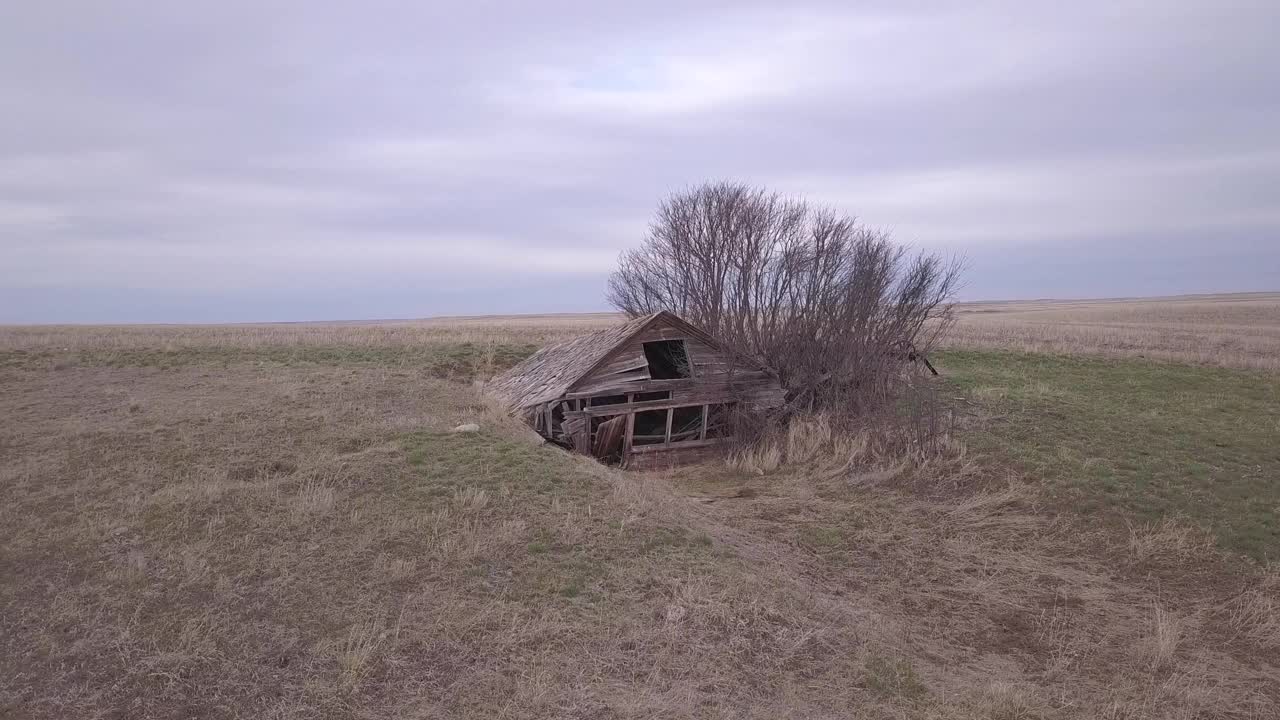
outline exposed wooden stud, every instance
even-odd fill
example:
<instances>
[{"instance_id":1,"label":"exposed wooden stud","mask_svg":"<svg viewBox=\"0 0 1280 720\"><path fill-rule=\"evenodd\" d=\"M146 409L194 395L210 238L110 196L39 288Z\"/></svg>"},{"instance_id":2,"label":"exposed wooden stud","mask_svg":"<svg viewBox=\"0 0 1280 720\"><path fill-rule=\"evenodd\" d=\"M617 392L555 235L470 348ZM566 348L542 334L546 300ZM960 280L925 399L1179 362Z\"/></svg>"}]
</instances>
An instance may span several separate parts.
<instances>
[{"instance_id":1,"label":"exposed wooden stud","mask_svg":"<svg viewBox=\"0 0 1280 720\"><path fill-rule=\"evenodd\" d=\"M706 440L706 436L708 424L709 410L710 405L705 403L702 407L702 419L700 431L699 440L704 441Z\"/></svg>"},{"instance_id":2,"label":"exposed wooden stud","mask_svg":"<svg viewBox=\"0 0 1280 720\"><path fill-rule=\"evenodd\" d=\"M668 445L671 443L672 421L673 420L674 408L668 408L666 418L666 425L663 445Z\"/></svg>"},{"instance_id":3,"label":"exposed wooden stud","mask_svg":"<svg viewBox=\"0 0 1280 720\"><path fill-rule=\"evenodd\" d=\"M727 394L734 395L755 390L780 390L776 381L762 374L760 377L739 376L734 382L719 380L706 380L698 381L686 378L666 380L645 380L624 382L594 386L581 391L575 391L566 395L565 399L578 399L596 396L659 391L675 392L694 389L704 393Z\"/></svg>"},{"instance_id":4,"label":"exposed wooden stud","mask_svg":"<svg viewBox=\"0 0 1280 720\"><path fill-rule=\"evenodd\" d=\"M617 374L601 378L593 378L574 391L580 394L602 394L603 389L627 387L634 383L650 381L648 370L643 370Z\"/></svg>"},{"instance_id":5,"label":"exposed wooden stud","mask_svg":"<svg viewBox=\"0 0 1280 720\"><path fill-rule=\"evenodd\" d=\"M660 400L597 406L581 411L584 415L595 417L608 416L647 410L662 410L670 408L696 406L710 403L715 404L734 401L754 401L765 406L770 406L771 396L752 391L743 393L739 396L727 396L722 394L705 392L676 393L671 400Z\"/></svg>"}]
</instances>

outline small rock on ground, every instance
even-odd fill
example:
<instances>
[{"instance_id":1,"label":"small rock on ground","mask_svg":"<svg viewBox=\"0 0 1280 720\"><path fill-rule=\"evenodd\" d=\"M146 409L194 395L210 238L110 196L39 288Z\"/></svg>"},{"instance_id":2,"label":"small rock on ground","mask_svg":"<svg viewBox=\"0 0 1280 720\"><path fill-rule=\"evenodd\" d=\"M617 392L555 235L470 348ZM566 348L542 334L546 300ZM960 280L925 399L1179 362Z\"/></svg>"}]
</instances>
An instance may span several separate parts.
<instances>
[{"instance_id":1,"label":"small rock on ground","mask_svg":"<svg viewBox=\"0 0 1280 720\"><path fill-rule=\"evenodd\" d=\"M480 426L475 423L467 423L456 426L452 431L454 433L468 433L477 432L480 430Z\"/></svg>"}]
</instances>

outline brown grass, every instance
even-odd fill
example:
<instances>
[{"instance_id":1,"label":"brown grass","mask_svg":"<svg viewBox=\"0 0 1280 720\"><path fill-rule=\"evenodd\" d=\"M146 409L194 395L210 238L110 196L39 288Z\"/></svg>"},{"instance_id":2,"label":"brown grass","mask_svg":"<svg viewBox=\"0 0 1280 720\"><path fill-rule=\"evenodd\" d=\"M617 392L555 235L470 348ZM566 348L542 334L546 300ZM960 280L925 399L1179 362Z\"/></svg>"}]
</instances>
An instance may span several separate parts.
<instances>
[{"instance_id":1,"label":"brown grass","mask_svg":"<svg viewBox=\"0 0 1280 720\"><path fill-rule=\"evenodd\" d=\"M945 348L1014 350L1143 358L1240 368L1280 369L1280 293L1247 293L1149 299L964 303L957 307L957 324L942 342ZM191 356L235 359L292 350L286 357L309 357L307 350L375 351L389 357L433 347L475 346L480 350L471 357L479 374L484 375L496 361L493 352L505 347L533 347L615 324L622 319L617 313L499 316L368 322L333 322L218 325L34 326L0 326L0 353L20 353L73 362L82 357L137 364L137 351L189 360Z\"/></svg>"},{"instance_id":2,"label":"brown grass","mask_svg":"<svg viewBox=\"0 0 1280 720\"><path fill-rule=\"evenodd\" d=\"M945 347L963 349L995 349L1144 358L1211 365L1272 370L1280 369L1280 293L1256 293L1235 295L1199 296L1144 300L1057 301L962 304L958 309L956 325L943 341Z\"/></svg>"},{"instance_id":3,"label":"brown grass","mask_svg":"<svg viewBox=\"0 0 1280 720\"><path fill-rule=\"evenodd\" d=\"M372 363L266 364L230 352L228 364L0 366L0 696L0 718L700 717L1029 718L1271 718L1280 713L1280 640L1276 572L1230 562L1176 524L1137 525L1122 535L1040 511L1035 490L953 447L942 457L893 458L870 436L843 438L818 418L804 422L740 471L722 464L649 475L620 473L542 445L463 382L444 381L411 368ZM169 340L218 349L199 329L173 329ZM458 337L524 332L464 321ZM107 334L87 329L66 347L101 348ZM128 339L147 354L154 328ZM345 342L380 330L340 327ZM480 433L451 435L449 428L473 420ZM71 340L78 330L58 329L43 335Z\"/></svg>"},{"instance_id":4,"label":"brown grass","mask_svg":"<svg viewBox=\"0 0 1280 720\"><path fill-rule=\"evenodd\" d=\"M56 352L67 353L137 350L168 352L193 349L224 349L247 350L284 347L313 348L331 347L389 349L435 345L455 346L466 343L489 346L546 344L619 323L622 317L616 313L456 317L368 322L324 322L211 325L83 325L0 326L0 351Z\"/></svg>"}]
</instances>

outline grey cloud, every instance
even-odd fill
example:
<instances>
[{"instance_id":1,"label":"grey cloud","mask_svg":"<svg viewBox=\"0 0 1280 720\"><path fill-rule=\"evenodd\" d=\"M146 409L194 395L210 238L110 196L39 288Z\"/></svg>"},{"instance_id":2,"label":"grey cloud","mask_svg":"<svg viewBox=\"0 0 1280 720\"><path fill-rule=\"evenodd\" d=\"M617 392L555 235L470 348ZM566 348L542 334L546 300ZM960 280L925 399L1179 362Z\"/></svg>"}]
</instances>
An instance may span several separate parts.
<instances>
[{"instance_id":1,"label":"grey cloud","mask_svg":"<svg viewBox=\"0 0 1280 720\"><path fill-rule=\"evenodd\" d=\"M917 246L970 256L970 298L1274 289L1279 262L1280 88L1271 77L1280 57L1272 41L1280 12L1272 3L1211 3L1206 0L1152 8L1144 3L1078 3L1060 10L1026 3L736 4L475 3L466 8L390 2L335 8L313 3L14 3L0 11L0 321L321 319L475 312L599 309L603 280L618 250L637 242L659 197L705 179L725 177L757 182L839 206ZM567 289L546 292L553 277Z\"/></svg>"}]
</instances>

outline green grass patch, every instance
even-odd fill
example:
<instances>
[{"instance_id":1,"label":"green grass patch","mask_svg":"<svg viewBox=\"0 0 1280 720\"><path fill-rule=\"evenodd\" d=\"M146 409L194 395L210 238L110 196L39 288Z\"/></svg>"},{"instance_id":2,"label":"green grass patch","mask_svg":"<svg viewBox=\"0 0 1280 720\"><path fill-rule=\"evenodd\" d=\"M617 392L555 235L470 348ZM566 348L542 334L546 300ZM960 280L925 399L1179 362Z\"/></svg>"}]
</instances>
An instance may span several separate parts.
<instances>
[{"instance_id":1,"label":"green grass patch","mask_svg":"<svg viewBox=\"0 0 1280 720\"><path fill-rule=\"evenodd\" d=\"M844 533L839 527L826 527L814 525L806 525L799 528L797 533L800 544L805 547L817 552L824 552L839 549L844 543Z\"/></svg>"},{"instance_id":2,"label":"green grass patch","mask_svg":"<svg viewBox=\"0 0 1280 720\"><path fill-rule=\"evenodd\" d=\"M658 562L692 571L716 562L710 535L681 527L653 526L646 523L621 524L620 510L609 503L610 482L562 449L488 432L468 433L420 432L401 438L401 445L413 473L397 480L396 487L375 489L379 494L394 493L397 506L418 513L450 509L449 523L468 516L496 529L509 520L528 526L519 541L501 555L480 557L471 572L482 587L486 578L510 578L507 585L493 581L511 600L537 607L551 601L582 609L601 603L617 603L635 580L635 572L626 569L629 564ZM484 503L479 507L470 506L483 490Z\"/></svg>"},{"instance_id":3,"label":"green grass patch","mask_svg":"<svg viewBox=\"0 0 1280 720\"><path fill-rule=\"evenodd\" d=\"M545 503L555 494L583 496L590 491L591 478L572 467L567 454L562 449L484 433L452 433L422 432L405 437L402 441L409 463L419 470L413 491L449 499L455 491L471 487L504 494L545 496Z\"/></svg>"},{"instance_id":4,"label":"green grass patch","mask_svg":"<svg viewBox=\"0 0 1280 720\"><path fill-rule=\"evenodd\" d=\"M711 537L705 533L695 533L683 528L675 528L657 527L648 532L639 548L642 553L651 553L655 551L669 552L673 550L690 549L706 549L711 547L713 543Z\"/></svg>"},{"instance_id":5,"label":"green grass patch","mask_svg":"<svg viewBox=\"0 0 1280 720\"><path fill-rule=\"evenodd\" d=\"M865 666L864 683L867 688L885 697L892 698L899 698L909 701L918 701L926 695L927 689L919 677L910 661L902 658L889 658L873 654L866 661Z\"/></svg>"},{"instance_id":6,"label":"green grass patch","mask_svg":"<svg viewBox=\"0 0 1280 720\"><path fill-rule=\"evenodd\" d=\"M1262 560L1280 556L1280 374L1153 362L984 351L951 351L939 354L938 363L944 375L991 417L965 437L969 447L1011 460L1032 477L1043 481L1051 497L1084 513L1111 513L1119 517L1148 521L1169 515L1184 515L1213 532L1222 546Z\"/></svg>"},{"instance_id":7,"label":"green grass patch","mask_svg":"<svg viewBox=\"0 0 1280 720\"><path fill-rule=\"evenodd\" d=\"M608 488L582 469L564 450L488 433L446 433L424 432L406 436L401 442L409 463L416 471L409 480L394 490L404 506L435 509L451 508L455 515L465 513L496 529L504 521L518 521L528 525L527 535L508 553L480 558L470 572L479 580L492 575L512 577L507 598L536 605L553 598L576 604L589 604L600 599L594 589L608 573L612 534L608 527L609 518L602 513L589 513L587 508L602 502L601 494ZM568 513L581 537L568 541L558 529L564 522ZM467 508L468 498L485 497L483 505Z\"/></svg>"}]
</instances>

